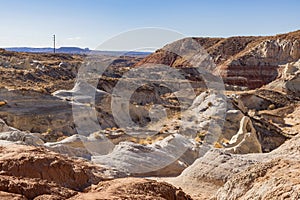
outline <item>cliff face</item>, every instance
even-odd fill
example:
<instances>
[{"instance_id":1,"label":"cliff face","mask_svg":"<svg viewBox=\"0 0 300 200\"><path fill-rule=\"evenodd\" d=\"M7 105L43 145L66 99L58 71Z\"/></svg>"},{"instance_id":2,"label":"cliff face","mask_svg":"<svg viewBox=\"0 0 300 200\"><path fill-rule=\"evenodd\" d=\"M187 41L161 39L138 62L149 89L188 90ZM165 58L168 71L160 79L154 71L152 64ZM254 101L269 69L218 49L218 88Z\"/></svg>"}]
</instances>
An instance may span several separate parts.
<instances>
[{"instance_id":1,"label":"cliff face","mask_svg":"<svg viewBox=\"0 0 300 200\"><path fill-rule=\"evenodd\" d=\"M192 38L203 47L212 58L217 67L214 71L220 74L224 80L225 83L231 85L243 86L252 89L260 87L269 83L281 76L282 67L280 66L293 62L295 62L300 59L300 31L275 36L255 37L242 37L220 38ZM172 67L179 68L190 66L190 64L182 57L170 52L164 50L163 48L150 55L138 63L137 65L148 63L166 64ZM172 45L175 47L184 47L185 39L174 42Z\"/></svg>"}]
</instances>

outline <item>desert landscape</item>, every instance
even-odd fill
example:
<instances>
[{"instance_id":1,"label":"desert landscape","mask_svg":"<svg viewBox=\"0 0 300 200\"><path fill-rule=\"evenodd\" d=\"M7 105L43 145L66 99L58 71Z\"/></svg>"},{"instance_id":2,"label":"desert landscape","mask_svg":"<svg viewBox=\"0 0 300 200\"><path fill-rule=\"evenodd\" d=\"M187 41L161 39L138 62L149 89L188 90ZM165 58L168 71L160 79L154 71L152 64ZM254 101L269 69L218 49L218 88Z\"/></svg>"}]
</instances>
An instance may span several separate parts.
<instances>
[{"instance_id":1,"label":"desert landscape","mask_svg":"<svg viewBox=\"0 0 300 200\"><path fill-rule=\"evenodd\" d=\"M164 46L152 53L137 55L132 54L124 55L73 53L30 53L0 49L0 199L32 199L37 200L48 199L165 199L169 200L198 199L230 200L241 199L300 199L300 117L300 30L272 36L239 36L224 38L192 37L178 40ZM130 121L122 127L122 120L129 116ZM94 66L108 65L104 71ZM128 98L124 102L120 96L128 94ZM184 55L175 52L189 52ZM122 113L127 109L128 115Z\"/></svg>"}]
</instances>

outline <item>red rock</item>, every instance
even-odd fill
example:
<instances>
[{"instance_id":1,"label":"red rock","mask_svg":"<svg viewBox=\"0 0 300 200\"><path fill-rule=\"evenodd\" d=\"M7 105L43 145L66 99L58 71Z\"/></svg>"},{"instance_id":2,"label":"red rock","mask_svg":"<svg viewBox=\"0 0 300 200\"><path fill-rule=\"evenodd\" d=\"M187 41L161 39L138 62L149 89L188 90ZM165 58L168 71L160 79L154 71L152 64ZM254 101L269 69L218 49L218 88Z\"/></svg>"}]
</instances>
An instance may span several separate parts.
<instances>
[{"instance_id":1,"label":"red rock","mask_svg":"<svg viewBox=\"0 0 300 200\"><path fill-rule=\"evenodd\" d=\"M300 31L297 31L281 35L262 37L241 37L219 38L192 38L205 49L217 66L214 70L214 73L220 74L226 84L248 87L249 89L258 88L271 82L278 78L281 69L281 65L299 60L300 56ZM154 63L168 65L175 68L183 68L192 66L184 58L173 53L165 51L167 46L148 56L135 65L138 66L148 63ZM183 39L170 44L168 47L172 46L172 50L178 51L183 48L187 39Z\"/></svg>"},{"instance_id":2,"label":"red rock","mask_svg":"<svg viewBox=\"0 0 300 200\"><path fill-rule=\"evenodd\" d=\"M101 182L97 185L91 187L87 193L80 193L69 200L79 200L83 199L87 200L91 200L118 199L127 199L144 200L146 199L161 200L165 199L170 200L189 200L192 198L187 195L180 189L178 189L171 185L167 183L163 182L158 182L153 180L149 180L137 178L126 178L122 179L118 179L110 181Z\"/></svg>"}]
</instances>

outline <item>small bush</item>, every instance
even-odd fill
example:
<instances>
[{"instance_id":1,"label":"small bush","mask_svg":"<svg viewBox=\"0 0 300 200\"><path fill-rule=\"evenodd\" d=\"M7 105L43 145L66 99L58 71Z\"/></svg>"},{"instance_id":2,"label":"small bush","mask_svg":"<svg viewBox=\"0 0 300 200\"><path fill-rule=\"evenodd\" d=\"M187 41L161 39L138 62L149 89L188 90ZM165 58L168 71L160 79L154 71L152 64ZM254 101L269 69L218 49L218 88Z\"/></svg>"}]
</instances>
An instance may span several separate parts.
<instances>
[{"instance_id":1,"label":"small bush","mask_svg":"<svg viewBox=\"0 0 300 200\"><path fill-rule=\"evenodd\" d=\"M4 101L0 101L0 106L1 106L8 104Z\"/></svg>"},{"instance_id":2,"label":"small bush","mask_svg":"<svg viewBox=\"0 0 300 200\"><path fill-rule=\"evenodd\" d=\"M94 139L101 139L101 136L99 132L95 132L94 134L93 132L93 136L96 138Z\"/></svg>"},{"instance_id":3,"label":"small bush","mask_svg":"<svg viewBox=\"0 0 300 200\"><path fill-rule=\"evenodd\" d=\"M214 145L215 148L223 148L223 147L219 142L215 142Z\"/></svg>"},{"instance_id":4,"label":"small bush","mask_svg":"<svg viewBox=\"0 0 300 200\"><path fill-rule=\"evenodd\" d=\"M268 107L269 110L273 110L277 107L273 104L272 104L268 106Z\"/></svg>"},{"instance_id":5,"label":"small bush","mask_svg":"<svg viewBox=\"0 0 300 200\"><path fill-rule=\"evenodd\" d=\"M46 134L50 134L52 131L51 127L50 129L49 127L46 132Z\"/></svg>"}]
</instances>

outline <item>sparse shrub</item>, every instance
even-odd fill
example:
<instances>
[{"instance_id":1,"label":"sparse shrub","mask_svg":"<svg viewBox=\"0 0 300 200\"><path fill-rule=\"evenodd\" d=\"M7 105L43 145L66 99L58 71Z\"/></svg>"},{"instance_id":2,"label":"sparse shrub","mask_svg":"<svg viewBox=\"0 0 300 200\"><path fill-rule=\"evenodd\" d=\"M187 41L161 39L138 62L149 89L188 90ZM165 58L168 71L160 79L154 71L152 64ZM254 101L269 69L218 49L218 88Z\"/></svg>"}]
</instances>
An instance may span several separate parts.
<instances>
[{"instance_id":1,"label":"sparse shrub","mask_svg":"<svg viewBox=\"0 0 300 200\"><path fill-rule=\"evenodd\" d=\"M139 143L137 138L132 137L127 140L134 143Z\"/></svg>"},{"instance_id":2,"label":"sparse shrub","mask_svg":"<svg viewBox=\"0 0 300 200\"><path fill-rule=\"evenodd\" d=\"M58 143L58 141L62 141L64 139L68 137L69 136L62 136L58 138L57 141Z\"/></svg>"},{"instance_id":3,"label":"sparse shrub","mask_svg":"<svg viewBox=\"0 0 300 200\"><path fill-rule=\"evenodd\" d=\"M149 136L144 139L140 139L139 141L139 144L146 145L154 143L153 142L152 138Z\"/></svg>"},{"instance_id":4,"label":"sparse shrub","mask_svg":"<svg viewBox=\"0 0 300 200\"><path fill-rule=\"evenodd\" d=\"M273 104L270 104L268 107L269 110L273 110L277 107Z\"/></svg>"},{"instance_id":5,"label":"sparse shrub","mask_svg":"<svg viewBox=\"0 0 300 200\"><path fill-rule=\"evenodd\" d=\"M99 132L95 132L94 134L93 132L93 136L96 138L94 139L101 139L101 136Z\"/></svg>"},{"instance_id":6,"label":"sparse shrub","mask_svg":"<svg viewBox=\"0 0 300 200\"><path fill-rule=\"evenodd\" d=\"M46 134L50 134L52 131L51 127L50 129L49 127L46 132Z\"/></svg>"},{"instance_id":7,"label":"sparse shrub","mask_svg":"<svg viewBox=\"0 0 300 200\"><path fill-rule=\"evenodd\" d=\"M203 141L207 133L207 131L200 131L202 132L198 132L196 138L198 137L201 141Z\"/></svg>"},{"instance_id":8,"label":"sparse shrub","mask_svg":"<svg viewBox=\"0 0 300 200\"><path fill-rule=\"evenodd\" d=\"M198 143L202 143L200 142L202 141L200 137L196 136L194 140Z\"/></svg>"},{"instance_id":9,"label":"sparse shrub","mask_svg":"<svg viewBox=\"0 0 300 200\"><path fill-rule=\"evenodd\" d=\"M214 104L212 102L208 102L208 107L210 107Z\"/></svg>"},{"instance_id":10,"label":"sparse shrub","mask_svg":"<svg viewBox=\"0 0 300 200\"><path fill-rule=\"evenodd\" d=\"M42 87L38 87L36 90L37 92L45 94L47 93L47 90L46 89Z\"/></svg>"},{"instance_id":11,"label":"sparse shrub","mask_svg":"<svg viewBox=\"0 0 300 200\"><path fill-rule=\"evenodd\" d=\"M228 145L230 141L228 139L224 138L222 138L220 142L224 145Z\"/></svg>"},{"instance_id":12,"label":"sparse shrub","mask_svg":"<svg viewBox=\"0 0 300 200\"><path fill-rule=\"evenodd\" d=\"M8 104L4 101L0 101L0 106L1 106Z\"/></svg>"},{"instance_id":13,"label":"sparse shrub","mask_svg":"<svg viewBox=\"0 0 300 200\"><path fill-rule=\"evenodd\" d=\"M219 142L215 142L214 145L215 148L223 148L223 147Z\"/></svg>"},{"instance_id":14,"label":"sparse shrub","mask_svg":"<svg viewBox=\"0 0 300 200\"><path fill-rule=\"evenodd\" d=\"M200 142L204 141L204 139L207 133L207 131L201 131L200 133L199 131L194 139L197 143L202 143Z\"/></svg>"},{"instance_id":15,"label":"sparse shrub","mask_svg":"<svg viewBox=\"0 0 300 200\"><path fill-rule=\"evenodd\" d=\"M156 138L155 141L156 143L156 141L160 141L164 139L164 137L162 136L160 136Z\"/></svg>"}]
</instances>

